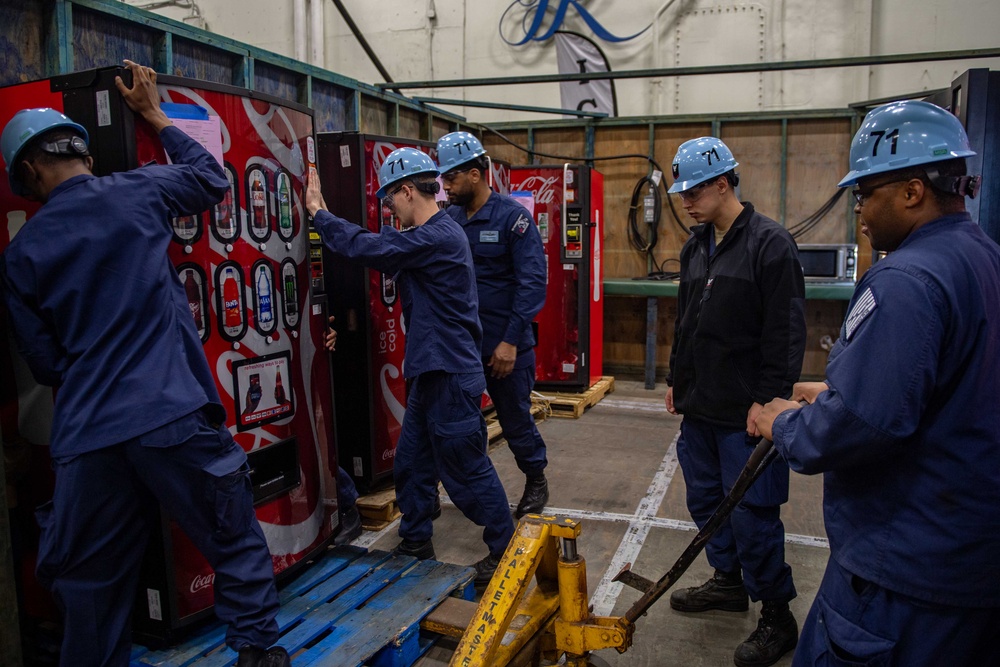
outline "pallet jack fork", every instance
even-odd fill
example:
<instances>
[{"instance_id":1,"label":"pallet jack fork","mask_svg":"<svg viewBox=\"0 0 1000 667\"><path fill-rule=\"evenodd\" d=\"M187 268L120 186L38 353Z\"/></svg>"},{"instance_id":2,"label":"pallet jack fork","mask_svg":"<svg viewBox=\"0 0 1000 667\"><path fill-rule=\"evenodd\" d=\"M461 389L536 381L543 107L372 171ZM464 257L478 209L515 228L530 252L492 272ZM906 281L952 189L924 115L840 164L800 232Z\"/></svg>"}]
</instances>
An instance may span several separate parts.
<instances>
[{"instance_id":1,"label":"pallet jack fork","mask_svg":"<svg viewBox=\"0 0 1000 667\"><path fill-rule=\"evenodd\" d=\"M770 441L762 440L755 449L727 497L666 574L656 583L631 572L629 563L614 579L642 592L642 596L620 617L593 616L589 608L585 559L577 552L577 540L581 532L581 523L570 518L547 515L529 515L521 519L510 543L471 620L466 626L450 663L450 667L503 667L524 664L537 664L537 657L553 661L564 655L567 667L595 667L607 663L590 653L602 649L614 649L623 654L632 645L635 623L680 578L777 453ZM533 576L537 584L528 590ZM446 629L435 627L437 631L450 634Z\"/></svg>"}]
</instances>

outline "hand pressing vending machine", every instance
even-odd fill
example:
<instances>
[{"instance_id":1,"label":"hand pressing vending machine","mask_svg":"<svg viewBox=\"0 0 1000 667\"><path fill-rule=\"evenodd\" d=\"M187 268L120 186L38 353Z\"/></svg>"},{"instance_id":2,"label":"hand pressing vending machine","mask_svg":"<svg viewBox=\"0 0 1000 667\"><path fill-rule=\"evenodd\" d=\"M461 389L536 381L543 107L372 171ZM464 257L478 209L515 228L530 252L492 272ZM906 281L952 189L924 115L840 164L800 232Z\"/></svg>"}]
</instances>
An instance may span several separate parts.
<instances>
[{"instance_id":1,"label":"hand pressing vending machine","mask_svg":"<svg viewBox=\"0 0 1000 667\"><path fill-rule=\"evenodd\" d=\"M169 250L227 413L227 426L248 455L257 517L265 533L276 575L291 573L329 543L338 526L332 381L323 342L327 321L326 303L311 287L308 227L302 199L307 171L316 162L311 109L244 89L162 75L158 80L163 109L178 127L203 143L223 165L230 187L223 200L210 210L173 220L173 242ZM129 74L118 67L80 72L0 89L0 127L23 107L54 107L88 129L97 176L167 160L156 133L126 107L114 84L114 76ZM133 617L137 638L171 639L177 629L211 613L213 572L171 517L162 516L147 554ZM0 423L5 439L21 435L33 443L31 501L40 504L51 491L51 476L46 474L47 420L51 419L52 390L36 386L5 337L0 342L0 366L4 379L0 400ZM4 177L0 179L1 251L38 208L12 195ZM25 590L36 596L41 589L28 580ZM43 610L44 605L28 600L26 606ZM34 572L28 562L21 572Z\"/></svg>"}]
</instances>

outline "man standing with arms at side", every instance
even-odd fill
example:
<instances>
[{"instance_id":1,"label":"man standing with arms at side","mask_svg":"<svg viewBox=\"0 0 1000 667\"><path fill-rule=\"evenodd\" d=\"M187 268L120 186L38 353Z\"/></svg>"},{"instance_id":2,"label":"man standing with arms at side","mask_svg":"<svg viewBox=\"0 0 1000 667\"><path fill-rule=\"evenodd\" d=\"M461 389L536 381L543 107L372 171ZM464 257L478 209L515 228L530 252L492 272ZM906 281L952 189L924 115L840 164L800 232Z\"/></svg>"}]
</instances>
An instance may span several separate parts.
<instances>
[{"instance_id":1,"label":"man standing with arms at side","mask_svg":"<svg viewBox=\"0 0 1000 667\"><path fill-rule=\"evenodd\" d=\"M487 585L515 531L504 490L487 452L486 425L479 406L485 385L479 354L482 333L476 313L477 299L470 249L461 229L436 203L438 169L429 156L413 148L400 148L389 154L380 169L378 198L399 219L403 231L387 225L374 234L327 211L316 173L310 175L305 204L324 243L332 252L393 276L399 286L407 329L404 374L411 385L393 466L397 497L402 514L399 531L402 541L395 551L422 559L435 558L432 538L437 479L441 480L452 501L471 521L484 528L483 536L490 553L475 564L477 585Z\"/></svg>"},{"instance_id":2,"label":"man standing with arms at side","mask_svg":"<svg viewBox=\"0 0 1000 667\"><path fill-rule=\"evenodd\" d=\"M451 204L447 213L466 231L472 251L479 299L479 317L483 330L482 356L488 392L495 406L501 427L518 467L526 476L524 491L514 513L517 518L542 511L550 496L544 471L547 464L546 447L531 414L531 395L535 379L535 342L531 324L544 304L546 293L546 265L541 237L527 210L513 200L493 192L488 183L490 165L484 148L476 137L466 132L452 132L438 140L437 149L444 186Z\"/></svg>"},{"instance_id":3,"label":"man standing with arms at side","mask_svg":"<svg viewBox=\"0 0 1000 667\"><path fill-rule=\"evenodd\" d=\"M754 419L772 395L788 396L801 370L805 344L804 281L794 240L784 228L736 198L737 163L728 147L716 137L703 137L682 143L673 162L674 183L668 191L679 194L686 212L698 223L682 250L678 308L665 403L671 413L684 415L676 451L686 483L688 510L701 529L731 489L759 439ZM716 569L713 577L701 586L674 591L670 599L672 609L688 612L748 610L748 596L763 603L757 629L735 650L734 663L740 667L770 666L797 644L798 627L787 603L796 596L791 571L784 558L784 533L779 506L788 500L789 470L783 460L775 460L757 481L706 547L707 560Z\"/></svg>"},{"instance_id":4,"label":"man standing with arms at side","mask_svg":"<svg viewBox=\"0 0 1000 667\"><path fill-rule=\"evenodd\" d=\"M55 480L54 498L36 512L41 530L37 574L63 610L62 666L128 666L131 652L130 616L152 516L161 504L213 566L215 613L228 627L225 643L239 654L237 667L278 667L291 664L283 647L268 648L280 635L275 618L279 608L270 553L254 513L246 454L231 436L181 281L166 254L172 237L170 218L200 213L220 201L229 186L224 171L208 151L177 128L161 110L154 71L125 60L134 80L130 89L117 77L116 84L129 107L156 130L172 165L152 166L95 178L85 129L53 109L21 110L4 129L1 142L12 191L43 204L5 250L0 274L19 349L39 383L58 387L50 444Z\"/></svg>"},{"instance_id":5,"label":"man standing with arms at side","mask_svg":"<svg viewBox=\"0 0 1000 667\"><path fill-rule=\"evenodd\" d=\"M862 230L874 249L890 253L866 272L855 290L839 338L829 357L826 382L797 385L791 399L808 401L809 406L775 398L758 416L757 425L796 471L807 474L824 473L824 518L832 556L804 626L793 665L880 665L982 667L1000 665L996 635L1000 619L1000 249L966 213L965 196L975 196L979 179L967 176L965 158L974 156L961 123L947 111L923 101L904 101L878 107L869 113L850 146L851 170L839 185L853 187Z\"/></svg>"}]
</instances>

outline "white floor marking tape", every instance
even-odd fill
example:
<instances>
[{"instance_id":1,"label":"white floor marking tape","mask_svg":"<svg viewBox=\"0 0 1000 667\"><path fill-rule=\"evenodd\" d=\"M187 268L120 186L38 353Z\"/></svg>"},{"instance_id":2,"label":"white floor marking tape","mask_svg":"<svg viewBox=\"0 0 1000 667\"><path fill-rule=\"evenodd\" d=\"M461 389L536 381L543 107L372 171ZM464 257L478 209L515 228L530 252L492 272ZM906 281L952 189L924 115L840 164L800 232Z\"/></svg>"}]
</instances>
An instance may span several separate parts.
<instances>
[{"instance_id":1,"label":"white floor marking tape","mask_svg":"<svg viewBox=\"0 0 1000 667\"><path fill-rule=\"evenodd\" d=\"M618 548L592 596L593 613L598 616L610 616L624 585L610 580L628 563L634 563L650 530L648 519L654 518L665 496L670 482L678 466L676 447L680 435L679 430L661 462L645 495L638 507Z\"/></svg>"}]
</instances>

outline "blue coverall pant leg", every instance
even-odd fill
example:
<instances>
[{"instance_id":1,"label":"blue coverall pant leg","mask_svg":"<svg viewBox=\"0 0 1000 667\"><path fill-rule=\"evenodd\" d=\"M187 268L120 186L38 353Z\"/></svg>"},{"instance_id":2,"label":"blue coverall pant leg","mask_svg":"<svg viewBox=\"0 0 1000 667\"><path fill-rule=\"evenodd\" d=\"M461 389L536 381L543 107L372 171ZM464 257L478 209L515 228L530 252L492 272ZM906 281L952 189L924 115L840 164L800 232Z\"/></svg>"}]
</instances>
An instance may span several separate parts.
<instances>
[{"instance_id":1,"label":"blue coverall pant leg","mask_svg":"<svg viewBox=\"0 0 1000 667\"><path fill-rule=\"evenodd\" d=\"M830 558L820 587L801 632L792 663L794 667L866 665L897 665L909 667L999 667L1000 653L997 648L996 634L1000 624L1000 608L966 608L932 604L894 592L854 575Z\"/></svg>"},{"instance_id":2,"label":"blue coverall pant leg","mask_svg":"<svg viewBox=\"0 0 1000 667\"><path fill-rule=\"evenodd\" d=\"M342 512L350 508L355 506L359 496L356 486L352 478L342 467L338 466L337 473L337 494L339 510Z\"/></svg>"},{"instance_id":3,"label":"blue coverall pant leg","mask_svg":"<svg viewBox=\"0 0 1000 667\"><path fill-rule=\"evenodd\" d=\"M519 468L527 477L541 476L547 465L546 446L531 414L531 395L535 381L535 352L531 350L519 355L514 370L504 378L496 378L491 375L491 369L484 365L487 390L496 409L499 422L505 438Z\"/></svg>"},{"instance_id":4,"label":"blue coverall pant leg","mask_svg":"<svg viewBox=\"0 0 1000 667\"><path fill-rule=\"evenodd\" d=\"M215 614L228 626L226 642L234 651L246 645L269 647L279 638L275 617L279 609L270 554L254 513L246 456L225 427L213 428L200 410L156 430L117 445L54 462L56 481L53 502L39 510L40 537L38 579L50 587L65 616L62 665L127 665L131 646L130 613L151 519L158 515L158 500L214 568Z\"/></svg>"},{"instance_id":5,"label":"blue coverall pant leg","mask_svg":"<svg viewBox=\"0 0 1000 667\"><path fill-rule=\"evenodd\" d=\"M751 487L729 517L706 546L706 557L713 567L726 572L742 571L745 586L752 600L788 601L796 596L790 568L784 560L784 529L780 517L780 505L788 499L789 470L784 460L778 456ZM742 429L737 431L716 427L700 420L685 416L681 425L681 433L677 446L677 453L687 488L687 504L690 514L701 530L732 488L755 446L755 442Z\"/></svg>"},{"instance_id":6,"label":"blue coverall pant leg","mask_svg":"<svg viewBox=\"0 0 1000 667\"><path fill-rule=\"evenodd\" d=\"M394 474L398 501L402 515L399 532L402 539L424 541L431 538L436 485L439 477L452 501L466 517L483 528L483 539L492 553L502 553L513 535L514 527L505 492L487 451L486 427L481 410L481 397L485 384L482 374L435 371L421 374L412 383L394 462Z\"/></svg>"}]
</instances>

